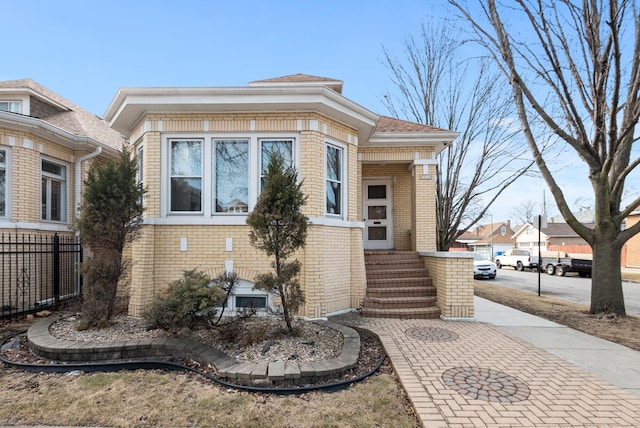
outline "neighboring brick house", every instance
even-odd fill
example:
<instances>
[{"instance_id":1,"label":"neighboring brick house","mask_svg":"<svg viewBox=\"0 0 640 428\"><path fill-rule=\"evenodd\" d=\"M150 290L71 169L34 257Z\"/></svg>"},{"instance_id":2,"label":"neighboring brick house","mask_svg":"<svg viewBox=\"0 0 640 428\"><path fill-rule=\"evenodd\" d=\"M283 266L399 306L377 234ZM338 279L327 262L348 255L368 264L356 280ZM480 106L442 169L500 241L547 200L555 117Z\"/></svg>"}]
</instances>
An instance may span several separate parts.
<instances>
[{"instance_id":1,"label":"neighboring brick house","mask_svg":"<svg viewBox=\"0 0 640 428\"><path fill-rule=\"evenodd\" d=\"M256 273L270 270L269 259L250 245L246 216L256 204L263 172L271 153L277 149L298 169L308 201L303 210L310 220L306 247L295 255L302 263L301 283L307 297L302 316L322 317L361 306L366 292L364 250L385 249L435 252L435 193L436 155L458 135L453 132L378 115L342 96L342 81L300 74L250 83L243 87L120 88L104 116L112 128L126 136L141 160L140 178L146 187L144 223L139 239L133 244L130 314L140 315L157 291L180 276L182 270L196 268L209 272L213 276L233 269L243 281L229 305L231 309L252 305L265 307L272 303L272 296L250 289ZM450 316L473 316L473 304L465 301L465 308L447 311ZM443 295L443 308L458 305L455 295Z\"/></svg>"},{"instance_id":2,"label":"neighboring brick house","mask_svg":"<svg viewBox=\"0 0 640 428\"><path fill-rule=\"evenodd\" d=\"M483 255L492 260L498 255L515 246L515 240L513 239L514 231L512 230L510 220L506 222L500 222L491 224L479 225L474 230L465 232L455 241L459 244L458 248L452 248L451 251L459 251L459 248L464 248L470 251Z\"/></svg>"},{"instance_id":3,"label":"neighboring brick house","mask_svg":"<svg viewBox=\"0 0 640 428\"><path fill-rule=\"evenodd\" d=\"M24 235L37 236L57 234L61 236L72 236L70 229L81 194L82 178L93 158L115 155L125 142L124 138L100 119L30 79L0 81L0 233L5 244L10 240L14 242ZM36 283L37 276L45 275L42 268L37 272L31 272L32 263L17 259L7 254L3 256L2 277L3 306L14 306L16 291L29 296L28 284ZM43 300L50 297L40 295L28 298ZM16 281L23 281L20 289L16 288ZM15 268L19 271L22 278L16 278ZM26 254L23 259L31 260Z\"/></svg>"},{"instance_id":4,"label":"neighboring brick house","mask_svg":"<svg viewBox=\"0 0 640 428\"><path fill-rule=\"evenodd\" d=\"M627 241L623 250L623 258L622 262L624 267L629 267L640 268L640 234L637 234ZM626 219L626 226L627 228L631 227L640 221L640 211L633 211Z\"/></svg>"}]
</instances>

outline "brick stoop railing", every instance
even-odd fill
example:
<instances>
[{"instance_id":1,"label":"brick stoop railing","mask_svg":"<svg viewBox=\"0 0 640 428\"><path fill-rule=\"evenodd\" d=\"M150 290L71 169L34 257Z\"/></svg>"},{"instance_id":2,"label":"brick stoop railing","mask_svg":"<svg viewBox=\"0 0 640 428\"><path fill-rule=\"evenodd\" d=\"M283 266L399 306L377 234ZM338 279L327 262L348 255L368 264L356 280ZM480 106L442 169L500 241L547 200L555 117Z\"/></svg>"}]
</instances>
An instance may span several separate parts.
<instances>
[{"instance_id":1,"label":"brick stoop railing","mask_svg":"<svg viewBox=\"0 0 640 428\"><path fill-rule=\"evenodd\" d=\"M440 318L440 311L436 304L436 289L433 285L424 264L417 252L405 251L365 251L365 262L367 285L362 311L362 316L384 318Z\"/></svg>"}]
</instances>

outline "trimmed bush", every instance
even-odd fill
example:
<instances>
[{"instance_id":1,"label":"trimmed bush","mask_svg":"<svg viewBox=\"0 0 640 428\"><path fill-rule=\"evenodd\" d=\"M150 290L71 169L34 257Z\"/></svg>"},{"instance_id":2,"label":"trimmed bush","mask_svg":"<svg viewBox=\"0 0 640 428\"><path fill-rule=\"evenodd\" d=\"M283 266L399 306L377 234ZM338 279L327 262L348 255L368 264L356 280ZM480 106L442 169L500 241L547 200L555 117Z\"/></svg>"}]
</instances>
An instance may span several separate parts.
<instances>
[{"instance_id":1,"label":"trimmed bush","mask_svg":"<svg viewBox=\"0 0 640 428\"><path fill-rule=\"evenodd\" d=\"M227 293L219 281L213 281L205 272L193 270L184 271L182 278L170 284L167 290L155 297L150 307L146 312L144 317L149 328L160 328L175 333L187 332L201 326L212 326L216 321L217 307L221 306L227 297Z\"/></svg>"}]
</instances>

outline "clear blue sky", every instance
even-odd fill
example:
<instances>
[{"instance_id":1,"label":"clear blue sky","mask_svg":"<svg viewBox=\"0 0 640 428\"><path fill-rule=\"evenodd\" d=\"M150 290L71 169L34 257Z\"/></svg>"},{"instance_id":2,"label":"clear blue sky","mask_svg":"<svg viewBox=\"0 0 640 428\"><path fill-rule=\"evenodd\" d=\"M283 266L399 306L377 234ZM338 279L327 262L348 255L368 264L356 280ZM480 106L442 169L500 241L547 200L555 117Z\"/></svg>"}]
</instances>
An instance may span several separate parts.
<instances>
[{"instance_id":1,"label":"clear blue sky","mask_svg":"<svg viewBox=\"0 0 640 428\"><path fill-rule=\"evenodd\" d=\"M351 1L347 0L302 1L184 0L180 1L60 0L0 0L0 21L4 33L0 72L0 81L29 77L101 117L119 87L135 86L243 86L252 81L298 73L303 73L344 80L344 96L378 113L385 113L379 100L387 85L387 71L382 62L382 45L399 51L407 34L417 32L423 19L445 14L446 1L390 0Z\"/></svg>"},{"instance_id":2,"label":"clear blue sky","mask_svg":"<svg viewBox=\"0 0 640 428\"><path fill-rule=\"evenodd\" d=\"M421 24L426 20L451 17L446 0L327 0L321 1L167 0L0 0L0 23L4 33L0 57L0 80L11 80L29 77L89 111L102 116L119 87L162 86L244 86L250 81L302 73L344 80L343 95L379 114L388 114L380 100L384 92L391 87L388 71L382 62L383 46L400 56L407 35L419 33ZM544 183L539 180L526 180L498 200L492 210L494 222L508 219L514 205L527 200L541 200ZM589 195L590 189L582 184L571 193Z\"/></svg>"}]
</instances>

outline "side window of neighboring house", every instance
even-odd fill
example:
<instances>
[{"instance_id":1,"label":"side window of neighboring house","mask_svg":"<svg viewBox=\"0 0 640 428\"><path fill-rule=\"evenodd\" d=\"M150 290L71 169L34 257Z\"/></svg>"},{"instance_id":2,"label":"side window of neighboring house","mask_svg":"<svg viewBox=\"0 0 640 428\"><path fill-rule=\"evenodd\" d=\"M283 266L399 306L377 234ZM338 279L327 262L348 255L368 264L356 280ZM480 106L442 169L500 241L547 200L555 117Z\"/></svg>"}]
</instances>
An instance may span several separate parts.
<instances>
[{"instance_id":1,"label":"side window of neighboring house","mask_svg":"<svg viewBox=\"0 0 640 428\"><path fill-rule=\"evenodd\" d=\"M171 140L170 145L170 206L172 212L202 212L202 158L203 144L202 140Z\"/></svg>"},{"instance_id":2,"label":"side window of neighboring house","mask_svg":"<svg viewBox=\"0 0 640 428\"><path fill-rule=\"evenodd\" d=\"M7 201L8 197L7 192L7 172L8 154L5 149L0 149L0 217L5 217L7 214Z\"/></svg>"},{"instance_id":3,"label":"side window of neighboring house","mask_svg":"<svg viewBox=\"0 0 640 428\"><path fill-rule=\"evenodd\" d=\"M326 166L325 174L326 184L326 214L333 216L343 216L343 188L344 184L343 179L344 172L343 171L343 148L337 146L332 144L326 144L325 156Z\"/></svg>"},{"instance_id":4,"label":"side window of neighboring house","mask_svg":"<svg viewBox=\"0 0 640 428\"><path fill-rule=\"evenodd\" d=\"M67 168L63 165L43 159L41 162L41 219L45 221L58 221L63 222L67 220L66 208L67 194L66 181Z\"/></svg>"},{"instance_id":5,"label":"side window of neighboring house","mask_svg":"<svg viewBox=\"0 0 640 428\"><path fill-rule=\"evenodd\" d=\"M22 105L21 101L12 101L0 100L0 111L6 111L16 113L21 113L22 111Z\"/></svg>"},{"instance_id":6,"label":"side window of neighboring house","mask_svg":"<svg viewBox=\"0 0 640 428\"><path fill-rule=\"evenodd\" d=\"M215 184L214 188L215 208L215 213L244 213L248 212L249 204L249 140L215 140L215 147L214 162Z\"/></svg>"},{"instance_id":7,"label":"side window of neighboring house","mask_svg":"<svg viewBox=\"0 0 640 428\"><path fill-rule=\"evenodd\" d=\"M500 230L501 236L505 236L507 232L506 226L502 226Z\"/></svg>"}]
</instances>

